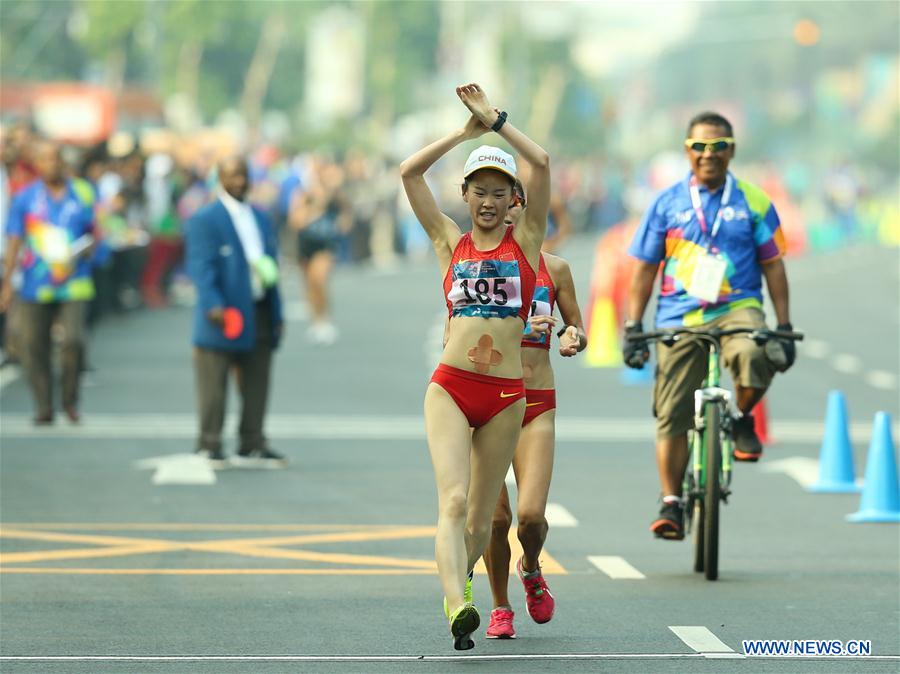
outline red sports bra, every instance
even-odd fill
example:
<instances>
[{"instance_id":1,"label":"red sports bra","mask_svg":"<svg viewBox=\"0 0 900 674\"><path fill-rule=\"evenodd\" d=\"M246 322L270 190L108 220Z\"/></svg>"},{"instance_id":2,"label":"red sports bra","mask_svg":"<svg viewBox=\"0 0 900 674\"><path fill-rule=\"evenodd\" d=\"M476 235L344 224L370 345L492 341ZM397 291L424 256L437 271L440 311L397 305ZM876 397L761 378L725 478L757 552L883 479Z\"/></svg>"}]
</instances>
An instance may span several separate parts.
<instances>
[{"instance_id":1,"label":"red sports bra","mask_svg":"<svg viewBox=\"0 0 900 674\"><path fill-rule=\"evenodd\" d=\"M499 245L492 250L480 251L476 249L470 233L465 233L459 240L454 250L443 285L449 315L491 318L503 318L516 315L524 322L528 320L537 276L513 235L513 227L508 227Z\"/></svg>"},{"instance_id":2,"label":"red sports bra","mask_svg":"<svg viewBox=\"0 0 900 674\"><path fill-rule=\"evenodd\" d=\"M535 289L531 305L530 316L541 315L552 315L555 307L555 294L556 290L542 254L540 260ZM550 333L547 333L537 340L524 338L521 343L522 347L550 349ZM526 324L526 334L529 332Z\"/></svg>"}]
</instances>

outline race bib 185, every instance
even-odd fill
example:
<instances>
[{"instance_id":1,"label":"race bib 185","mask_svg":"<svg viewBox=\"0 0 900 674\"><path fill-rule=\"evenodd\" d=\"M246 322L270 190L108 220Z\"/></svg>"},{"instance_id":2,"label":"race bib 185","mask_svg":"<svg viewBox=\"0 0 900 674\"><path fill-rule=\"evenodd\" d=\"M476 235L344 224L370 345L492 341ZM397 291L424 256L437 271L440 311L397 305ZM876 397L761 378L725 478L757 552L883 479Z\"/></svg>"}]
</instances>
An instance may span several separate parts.
<instances>
[{"instance_id":1,"label":"race bib 185","mask_svg":"<svg viewBox=\"0 0 900 674\"><path fill-rule=\"evenodd\" d=\"M448 298L452 305L452 316L466 316L490 318L495 317L502 318L517 315L522 306L521 285L518 261L481 260L475 261L470 260L453 264L453 282Z\"/></svg>"}]
</instances>

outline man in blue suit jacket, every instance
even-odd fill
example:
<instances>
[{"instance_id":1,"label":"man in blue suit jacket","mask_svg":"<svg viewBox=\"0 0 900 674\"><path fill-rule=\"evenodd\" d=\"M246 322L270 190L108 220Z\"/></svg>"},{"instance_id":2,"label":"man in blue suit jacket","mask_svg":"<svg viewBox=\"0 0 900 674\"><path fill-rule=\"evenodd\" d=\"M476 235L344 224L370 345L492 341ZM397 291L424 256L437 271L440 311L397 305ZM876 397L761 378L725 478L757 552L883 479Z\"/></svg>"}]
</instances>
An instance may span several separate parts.
<instances>
[{"instance_id":1,"label":"man in blue suit jacket","mask_svg":"<svg viewBox=\"0 0 900 674\"><path fill-rule=\"evenodd\" d=\"M263 424L268 396L271 356L281 337L283 326L281 301L278 285L277 249L275 233L268 216L245 201L250 186L247 162L242 157L229 157L218 165L218 174L221 187L216 200L197 211L187 224L186 249L188 267L198 295L193 318L194 359L200 428L197 452L206 456L215 467L224 467L226 460L221 441L229 370L234 366L242 401L239 451L231 461L239 466L284 467L287 460L269 448L263 433Z\"/></svg>"}]
</instances>

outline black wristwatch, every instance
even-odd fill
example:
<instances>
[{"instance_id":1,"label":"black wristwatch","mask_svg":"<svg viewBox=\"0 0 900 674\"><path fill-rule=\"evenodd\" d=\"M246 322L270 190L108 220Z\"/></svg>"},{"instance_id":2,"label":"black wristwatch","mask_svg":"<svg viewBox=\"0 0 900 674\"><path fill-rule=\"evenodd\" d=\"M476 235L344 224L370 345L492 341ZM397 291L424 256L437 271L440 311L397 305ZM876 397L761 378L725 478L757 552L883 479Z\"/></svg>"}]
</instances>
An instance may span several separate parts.
<instances>
[{"instance_id":1,"label":"black wristwatch","mask_svg":"<svg viewBox=\"0 0 900 674\"><path fill-rule=\"evenodd\" d=\"M491 131L497 132L500 130L506 121L507 117L507 111L501 111L498 116L497 120L495 121L491 127Z\"/></svg>"},{"instance_id":2,"label":"black wristwatch","mask_svg":"<svg viewBox=\"0 0 900 674\"><path fill-rule=\"evenodd\" d=\"M557 332L557 336L560 337L567 331L568 327L570 327L569 325L565 325Z\"/></svg>"}]
</instances>

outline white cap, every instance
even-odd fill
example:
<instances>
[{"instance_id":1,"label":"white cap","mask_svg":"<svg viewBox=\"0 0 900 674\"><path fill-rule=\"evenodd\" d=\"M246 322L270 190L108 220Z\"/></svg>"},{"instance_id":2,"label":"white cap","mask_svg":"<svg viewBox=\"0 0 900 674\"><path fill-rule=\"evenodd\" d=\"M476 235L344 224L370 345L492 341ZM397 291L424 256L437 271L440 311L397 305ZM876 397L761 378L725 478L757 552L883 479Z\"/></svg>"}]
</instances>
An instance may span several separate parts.
<instances>
[{"instance_id":1,"label":"white cap","mask_svg":"<svg viewBox=\"0 0 900 674\"><path fill-rule=\"evenodd\" d=\"M486 145L482 145L470 153L464 167L464 173L463 177L466 178L476 171L483 169L491 169L500 171L515 179L517 178L517 170L515 161L512 155L496 147Z\"/></svg>"}]
</instances>

